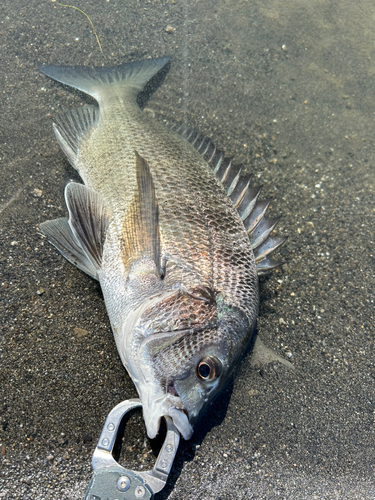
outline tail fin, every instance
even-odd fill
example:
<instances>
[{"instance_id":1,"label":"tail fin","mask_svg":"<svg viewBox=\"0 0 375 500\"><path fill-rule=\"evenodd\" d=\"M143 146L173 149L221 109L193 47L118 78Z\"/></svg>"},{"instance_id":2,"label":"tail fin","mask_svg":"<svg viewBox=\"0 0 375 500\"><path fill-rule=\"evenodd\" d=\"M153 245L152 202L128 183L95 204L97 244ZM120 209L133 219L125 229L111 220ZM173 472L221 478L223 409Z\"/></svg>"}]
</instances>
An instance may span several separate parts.
<instances>
[{"instance_id":1,"label":"tail fin","mask_svg":"<svg viewBox=\"0 0 375 500\"><path fill-rule=\"evenodd\" d=\"M161 57L163 58L151 59L128 63L112 68L97 67L91 68L84 66L71 67L57 66L50 65L41 67L40 71L46 75L62 83L78 89L83 92L90 95L100 102L100 96L103 91L103 88L109 85L116 85L122 87L131 87L138 91L142 90L148 81L161 69L169 62L170 57Z\"/></svg>"}]
</instances>

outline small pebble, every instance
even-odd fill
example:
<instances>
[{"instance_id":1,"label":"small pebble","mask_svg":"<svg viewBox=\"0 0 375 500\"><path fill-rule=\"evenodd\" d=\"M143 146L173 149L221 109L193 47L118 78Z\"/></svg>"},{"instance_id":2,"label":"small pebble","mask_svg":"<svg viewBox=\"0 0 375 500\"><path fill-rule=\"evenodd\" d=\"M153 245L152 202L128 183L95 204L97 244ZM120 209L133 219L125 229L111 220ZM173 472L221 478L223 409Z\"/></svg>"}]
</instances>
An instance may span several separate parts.
<instances>
[{"instance_id":1,"label":"small pebble","mask_svg":"<svg viewBox=\"0 0 375 500\"><path fill-rule=\"evenodd\" d=\"M74 330L74 332L77 337L77 338L81 338L86 336L88 335L88 331L84 329L77 327L75 327Z\"/></svg>"},{"instance_id":2,"label":"small pebble","mask_svg":"<svg viewBox=\"0 0 375 500\"><path fill-rule=\"evenodd\" d=\"M83 442L86 443L91 443L92 441L92 436L87 434L83 436Z\"/></svg>"}]
</instances>

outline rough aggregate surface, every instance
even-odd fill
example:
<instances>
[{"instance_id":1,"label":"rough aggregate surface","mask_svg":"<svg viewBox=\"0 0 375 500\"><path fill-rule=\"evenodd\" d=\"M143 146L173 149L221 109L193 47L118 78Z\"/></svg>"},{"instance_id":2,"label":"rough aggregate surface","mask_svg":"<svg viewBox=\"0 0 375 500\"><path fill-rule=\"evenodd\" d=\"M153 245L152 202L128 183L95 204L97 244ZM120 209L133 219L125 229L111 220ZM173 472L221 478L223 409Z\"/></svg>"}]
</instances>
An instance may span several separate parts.
<instances>
[{"instance_id":1,"label":"rough aggregate surface","mask_svg":"<svg viewBox=\"0 0 375 500\"><path fill-rule=\"evenodd\" d=\"M69 179L79 180L76 172L68 165L52 134L51 121L58 112L79 106L86 98L47 79L37 69L40 64L78 64L110 66L147 57L172 56L171 66L163 83L145 103L151 112L168 121L187 121L252 170L256 184L264 184L263 197L272 196L271 215L283 214L277 232L290 238L280 252L287 264L281 270L261 280L261 306L257 332L265 344L293 363L294 371L277 362L262 367L253 363L250 353L244 358L234 380L204 418L191 441L181 444L168 484L156 498L213 500L246 499L375 499L374 378L375 215L374 66L375 36L373 29L375 4L368 0L355 4L346 0L327 2L221 0L217 1L175 0L81 2L76 5L90 15L104 49L101 54L87 19L77 11L46 1L3 1L0 7L1 63L0 84L0 155L1 173L0 206L0 500L83 499L91 474L91 457L107 414L118 403L137 394L117 355L99 285L62 259L37 230L41 221L66 215L62 190ZM137 414L129 421L119 461L143 471L152 466L159 444L147 442L141 414Z\"/></svg>"}]
</instances>

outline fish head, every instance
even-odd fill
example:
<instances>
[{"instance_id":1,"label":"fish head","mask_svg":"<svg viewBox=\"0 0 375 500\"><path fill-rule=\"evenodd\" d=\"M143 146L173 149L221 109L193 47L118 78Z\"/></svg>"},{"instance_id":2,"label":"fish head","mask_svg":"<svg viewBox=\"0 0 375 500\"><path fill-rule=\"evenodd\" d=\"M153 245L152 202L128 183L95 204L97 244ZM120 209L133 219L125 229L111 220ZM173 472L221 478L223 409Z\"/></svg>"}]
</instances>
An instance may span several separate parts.
<instances>
[{"instance_id":1,"label":"fish head","mask_svg":"<svg viewBox=\"0 0 375 500\"><path fill-rule=\"evenodd\" d=\"M162 417L167 416L171 417L175 426L185 439L190 439L196 422L216 395L222 390L238 361L249 338L249 321L244 313L232 305L213 303L199 303L190 297L181 308L181 301L173 297L167 299L167 310L173 311L174 317L172 322L170 314L161 313L161 304L148 310L137 327L141 329L153 323L154 329L148 328L149 335L145 336L138 354L138 370L142 370L142 377L134 380L142 401L144 418L149 438L154 438L158 433ZM195 313L190 318L185 314L191 309L196 306ZM168 324L175 329L164 329ZM154 326L159 325L158 332ZM172 302L176 308L170 307Z\"/></svg>"}]
</instances>

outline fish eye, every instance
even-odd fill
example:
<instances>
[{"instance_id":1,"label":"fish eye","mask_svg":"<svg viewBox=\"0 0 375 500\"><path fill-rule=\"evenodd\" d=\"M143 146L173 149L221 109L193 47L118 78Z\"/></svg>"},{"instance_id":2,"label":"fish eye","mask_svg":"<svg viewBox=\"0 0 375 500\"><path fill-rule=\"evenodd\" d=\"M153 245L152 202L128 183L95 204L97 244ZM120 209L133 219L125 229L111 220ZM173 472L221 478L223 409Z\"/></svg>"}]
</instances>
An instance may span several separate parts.
<instances>
[{"instance_id":1,"label":"fish eye","mask_svg":"<svg viewBox=\"0 0 375 500\"><path fill-rule=\"evenodd\" d=\"M206 356L198 363L197 370L197 374L198 378L204 381L210 381L216 378L220 375L221 369L221 363L217 357L211 356Z\"/></svg>"}]
</instances>

